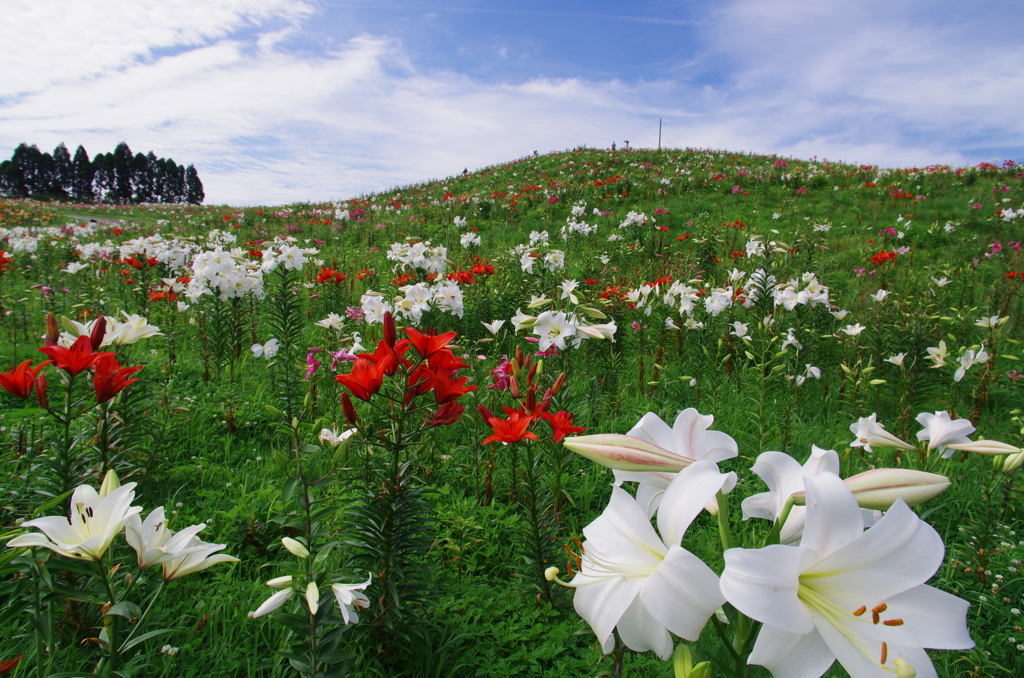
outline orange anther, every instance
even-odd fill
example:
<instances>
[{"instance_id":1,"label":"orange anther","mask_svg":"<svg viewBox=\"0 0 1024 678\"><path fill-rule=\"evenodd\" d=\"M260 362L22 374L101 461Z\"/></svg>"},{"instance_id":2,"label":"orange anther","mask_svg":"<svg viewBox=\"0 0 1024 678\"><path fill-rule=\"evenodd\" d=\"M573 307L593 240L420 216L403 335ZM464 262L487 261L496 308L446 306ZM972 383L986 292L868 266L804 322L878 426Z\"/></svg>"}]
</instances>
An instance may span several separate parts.
<instances>
[{"instance_id":1,"label":"orange anther","mask_svg":"<svg viewBox=\"0 0 1024 678\"><path fill-rule=\"evenodd\" d=\"M880 620L879 614L876 611L872 610L872 620L873 624L878 624Z\"/></svg>"},{"instance_id":2,"label":"orange anther","mask_svg":"<svg viewBox=\"0 0 1024 678\"><path fill-rule=\"evenodd\" d=\"M864 614L866 610L866 606L862 606L858 608L852 613L852 614L857 617L858 617Z\"/></svg>"},{"instance_id":3,"label":"orange anther","mask_svg":"<svg viewBox=\"0 0 1024 678\"><path fill-rule=\"evenodd\" d=\"M883 603L872 609L872 612L875 613L879 614L886 611L887 609L887 603Z\"/></svg>"},{"instance_id":4,"label":"orange anther","mask_svg":"<svg viewBox=\"0 0 1024 678\"><path fill-rule=\"evenodd\" d=\"M883 641L881 649L881 657L880 662L883 666L886 662L887 658L887 645Z\"/></svg>"},{"instance_id":5,"label":"orange anther","mask_svg":"<svg viewBox=\"0 0 1024 678\"><path fill-rule=\"evenodd\" d=\"M883 621L883 625L890 626L900 626L904 623L902 619L893 619L889 620Z\"/></svg>"}]
</instances>

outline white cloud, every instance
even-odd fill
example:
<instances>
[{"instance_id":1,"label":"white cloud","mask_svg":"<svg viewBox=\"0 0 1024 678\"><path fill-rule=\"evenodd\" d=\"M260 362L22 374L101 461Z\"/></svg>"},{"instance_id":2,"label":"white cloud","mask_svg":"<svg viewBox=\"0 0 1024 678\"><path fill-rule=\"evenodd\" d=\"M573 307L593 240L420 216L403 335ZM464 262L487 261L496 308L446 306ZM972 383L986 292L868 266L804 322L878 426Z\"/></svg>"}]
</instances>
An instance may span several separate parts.
<instances>
[{"instance_id":1,"label":"white cloud","mask_svg":"<svg viewBox=\"0 0 1024 678\"><path fill-rule=\"evenodd\" d=\"M317 55L290 50L311 8L289 0L221 0L215 3L183 2L173 11L152 2L158 21L135 14L113 17L113 3L95 3L103 20L91 28L58 26L54 35L72 41L49 55L41 48L23 57L26 63L39 56L38 78L10 70L0 74L0 102L0 150L28 140L49 149L62 140L97 153L125 139L132 147L198 166L210 202L265 203L338 198L456 173L528 154L630 139L635 146L656 144L657 118L665 118L664 145L720 148L893 165L971 161L974 147L1024 148L1024 121L1007 113L1024 105L1024 49L1019 42L975 37L972 23L925 24L875 1L864 6L773 0L739 0L705 20L703 53L682 55L681 80L657 76L648 82L551 79L525 73L519 84L479 81L453 71L426 70L411 61L401 41L388 36L356 35ZM0 47L3 58L32 42L26 30L15 45ZM22 22L37 3L17 3ZM17 31L0 27L0 44Z\"/></svg>"}]
</instances>

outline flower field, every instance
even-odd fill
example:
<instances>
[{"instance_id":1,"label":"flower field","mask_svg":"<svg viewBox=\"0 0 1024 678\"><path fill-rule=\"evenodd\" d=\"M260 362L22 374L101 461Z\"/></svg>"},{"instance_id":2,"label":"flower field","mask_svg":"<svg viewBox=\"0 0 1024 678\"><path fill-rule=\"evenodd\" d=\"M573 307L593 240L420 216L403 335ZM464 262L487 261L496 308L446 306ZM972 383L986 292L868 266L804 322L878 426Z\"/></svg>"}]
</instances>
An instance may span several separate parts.
<instances>
[{"instance_id":1,"label":"flower field","mask_svg":"<svg viewBox=\"0 0 1024 678\"><path fill-rule=\"evenodd\" d=\"M0 674L24 676L693 676L992 676L1024 674L1024 510L1020 467L1024 462L1024 165L893 169L710 151L626 149L539 154L471 173L331 203L252 208L83 205L0 200L0 537Z\"/></svg>"}]
</instances>

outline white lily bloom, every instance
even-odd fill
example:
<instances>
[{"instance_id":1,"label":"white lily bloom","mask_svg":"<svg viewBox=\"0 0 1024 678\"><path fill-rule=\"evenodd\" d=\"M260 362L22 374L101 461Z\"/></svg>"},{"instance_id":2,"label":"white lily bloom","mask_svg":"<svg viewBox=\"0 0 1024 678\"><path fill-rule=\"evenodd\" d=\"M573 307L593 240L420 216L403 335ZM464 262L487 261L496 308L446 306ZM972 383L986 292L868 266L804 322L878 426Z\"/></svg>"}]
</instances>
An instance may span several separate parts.
<instances>
[{"instance_id":1,"label":"white lily bloom","mask_svg":"<svg viewBox=\"0 0 1024 678\"><path fill-rule=\"evenodd\" d=\"M944 340L940 340L938 347L930 347L926 348L928 355L925 359L933 361L932 369L946 365L945 360L948 356L948 350Z\"/></svg>"},{"instance_id":2,"label":"white lily bloom","mask_svg":"<svg viewBox=\"0 0 1024 678\"><path fill-rule=\"evenodd\" d=\"M71 498L69 516L48 516L26 521L21 526L38 528L44 534L32 533L20 535L7 542L7 547L16 548L37 546L49 549L63 556L79 560L97 562L102 560L115 536L119 533L130 516L140 513L143 508L130 505L134 498L135 482L120 486L101 499L95 489L88 485L82 485L76 488Z\"/></svg>"},{"instance_id":3,"label":"white lily bloom","mask_svg":"<svg viewBox=\"0 0 1024 678\"><path fill-rule=\"evenodd\" d=\"M834 316L838 320L842 321L850 312L849 310L841 309L837 311L830 311L830 314Z\"/></svg>"},{"instance_id":4,"label":"white lily bloom","mask_svg":"<svg viewBox=\"0 0 1024 678\"><path fill-rule=\"evenodd\" d=\"M251 350L255 358L263 357L268 361L275 356L279 349L279 343L276 338L272 338L262 345L258 344L254 344L251 346Z\"/></svg>"},{"instance_id":5,"label":"white lily bloom","mask_svg":"<svg viewBox=\"0 0 1024 678\"><path fill-rule=\"evenodd\" d=\"M154 336L163 335L159 327L149 324L146 318L134 314L130 315L123 311L125 322L115 322L107 325L107 333L103 339L117 346L134 344L141 339L145 339Z\"/></svg>"},{"instance_id":6,"label":"white lily bloom","mask_svg":"<svg viewBox=\"0 0 1024 678\"><path fill-rule=\"evenodd\" d=\"M358 431L354 427L340 433L332 429L324 428L320 431L319 440L322 443L326 443L335 449Z\"/></svg>"},{"instance_id":7,"label":"white lily bloom","mask_svg":"<svg viewBox=\"0 0 1024 678\"><path fill-rule=\"evenodd\" d=\"M566 349L565 340L577 334L576 326L569 320L564 312L558 312L544 311L537 319L533 334L540 338L538 345L539 351L546 351L553 345L557 346L561 351Z\"/></svg>"},{"instance_id":8,"label":"white lily bloom","mask_svg":"<svg viewBox=\"0 0 1024 678\"><path fill-rule=\"evenodd\" d=\"M986 317L976 320L975 325L988 329L995 329L998 325L1002 324L999 316L997 314L992 316ZM1008 320L1008 317L1003 319L1003 321Z\"/></svg>"},{"instance_id":9,"label":"white lily bloom","mask_svg":"<svg viewBox=\"0 0 1024 678\"><path fill-rule=\"evenodd\" d=\"M569 584L575 588L574 605L577 613L589 623L605 653L612 652L615 642L612 632L616 627L623 642L637 652L652 650L665 661L674 650L669 631L688 640L696 640L708 620L726 600L718 588L718 578L706 564L681 546L685 532L693 520L722 487L727 479L712 461L701 461L686 468L669 485L657 517L658 532L654 530L647 515L639 504L621 488L613 487L611 500L602 515L586 527L581 570Z\"/></svg>"},{"instance_id":10,"label":"white lily bloom","mask_svg":"<svg viewBox=\"0 0 1024 678\"><path fill-rule=\"evenodd\" d=\"M811 454L802 466L791 456L782 452L772 451L762 452L751 470L762 479L769 488L768 492L749 496L741 503L744 519L761 518L774 522L780 517L789 498L804 490L804 479L824 473L839 474L840 464L838 454L833 450L824 450L813 444ZM800 538L805 527L806 509L801 506L793 506L780 534L780 542L785 544Z\"/></svg>"},{"instance_id":11,"label":"white lily bloom","mask_svg":"<svg viewBox=\"0 0 1024 678\"><path fill-rule=\"evenodd\" d=\"M920 441L928 441L928 450L938 448L943 458L948 458L953 455L953 450L948 450L945 446L955 443L970 443L968 436L977 430L969 420L963 419L952 420L949 414L944 411L937 411L933 414L929 413L921 413L915 418L924 428L916 435Z\"/></svg>"},{"instance_id":12,"label":"white lily bloom","mask_svg":"<svg viewBox=\"0 0 1024 678\"><path fill-rule=\"evenodd\" d=\"M979 350L967 349L959 358L960 367L955 371L954 378L954 382L960 382L965 375L966 371L975 365L984 364L989 360L989 355L982 346Z\"/></svg>"},{"instance_id":13,"label":"white lily bloom","mask_svg":"<svg viewBox=\"0 0 1024 678\"><path fill-rule=\"evenodd\" d=\"M885 361L900 367L902 367L904 363L905 358L907 354L904 352L900 353L885 359Z\"/></svg>"},{"instance_id":14,"label":"white lily bloom","mask_svg":"<svg viewBox=\"0 0 1024 678\"><path fill-rule=\"evenodd\" d=\"M883 289L879 289L875 294L869 295L874 301L879 302L883 301L889 294L889 291Z\"/></svg>"},{"instance_id":15,"label":"white lily bloom","mask_svg":"<svg viewBox=\"0 0 1024 678\"><path fill-rule=\"evenodd\" d=\"M974 646L966 625L967 601L924 584L940 567L945 552L941 537L899 500L878 523L865 532L859 508L849 488L833 473L806 478L808 508L804 533L800 546L771 545L761 549L731 549L725 552L725 565L720 588L730 603L746 615L764 624L748 662L767 667L775 677L819 678L837 658L851 676L884 676L888 674L933 678L937 675L925 649L966 649Z\"/></svg>"},{"instance_id":16,"label":"white lily bloom","mask_svg":"<svg viewBox=\"0 0 1024 678\"><path fill-rule=\"evenodd\" d=\"M520 309L517 309L516 315L510 320L513 324L515 332L519 332L523 330L532 328L539 322L537 317L524 314Z\"/></svg>"},{"instance_id":17,"label":"white lily bloom","mask_svg":"<svg viewBox=\"0 0 1024 678\"><path fill-rule=\"evenodd\" d=\"M735 440L725 432L708 430L714 421L714 415L701 415L695 408L688 408L678 413L672 428L654 413L648 411L626 435L652 444L679 457L685 465L700 460L721 461L738 456L738 446ZM614 470L616 485L626 482L639 482L636 492L637 500L649 516L654 515L661 503L663 494L676 474L671 472L631 471ZM730 471L723 491L728 494L736 485L736 475ZM717 514L717 501L713 498L707 507L711 513Z\"/></svg>"},{"instance_id":18,"label":"white lily bloom","mask_svg":"<svg viewBox=\"0 0 1024 678\"><path fill-rule=\"evenodd\" d=\"M883 425L877 422L877 414L873 413L868 417L860 417L856 423L850 425L850 430L855 436L855 440L850 443L850 447L862 447L869 452L873 452L872 446L885 447L891 447L904 450L912 450L916 447L901 440L884 429Z\"/></svg>"},{"instance_id":19,"label":"white lily bloom","mask_svg":"<svg viewBox=\"0 0 1024 678\"><path fill-rule=\"evenodd\" d=\"M850 336L857 336L863 332L863 330L867 327L860 325L860 323L855 323L855 324L846 326L840 330Z\"/></svg>"},{"instance_id":20,"label":"white lily bloom","mask_svg":"<svg viewBox=\"0 0 1024 678\"><path fill-rule=\"evenodd\" d=\"M749 339L748 330L748 324L737 321L732 322L733 330L729 333L740 339Z\"/></svg>"},{"instance_id":21,"label":"white lily bloom","mask_svg":"<svg viewBox=\"0 0 1024 678\"><path fill-rule=\"evenodd\" d=\"M216 544L203 542L194 534L206 527L202 524L188 528L175 535L162 550L172 557L162 562L162 574L164 581L168 582L205 569L213 565L223 562L238 562L239 559L226 554L215 553L225 548L226 544Z\"/></svg>"},{"instance_id":22,"label":"white lily bloom","mask_svg":"<svg viewBox=\"0 0 1024 678\"><path fill-rule=\"evenodd\" d=\"M366 581L360 584L333 584L331 588L337 600L345 624L358 623L359 619L357 611L369 608L369 601L366 595L360 592L370 586L372 575Z\"/></svg>"},{"instance_id":23,"label":"white lily bloom","mask_svg":"<svg viewBox=\"0 0 1024 678\"><path fill-rule=\"evenodd\" d=\"M481 322L488 331L491 334L496 336L498 332L506 321L502 319L498 319L493 321L492 323L487 323Z\"/></svg>"}]
</instances>

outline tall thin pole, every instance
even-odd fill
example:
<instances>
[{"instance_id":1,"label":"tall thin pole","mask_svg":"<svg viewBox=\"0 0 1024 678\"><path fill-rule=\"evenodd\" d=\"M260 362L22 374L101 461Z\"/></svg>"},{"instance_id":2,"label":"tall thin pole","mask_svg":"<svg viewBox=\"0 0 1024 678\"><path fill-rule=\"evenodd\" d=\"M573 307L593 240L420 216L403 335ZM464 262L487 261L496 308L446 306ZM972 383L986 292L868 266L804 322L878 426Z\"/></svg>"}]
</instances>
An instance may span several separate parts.
<instances>
[{"instance_id":1,"label":"tall thin pole","mask_svg":"<svg viewBox=\"0 0 1024 678\"><path fill-rule=\"evenodd\" d=\"M659 118L659 124L658 145L658 150L660 151L661 144L662 128L662 120L663 119Z\"/></svg>"}]
</instances>

